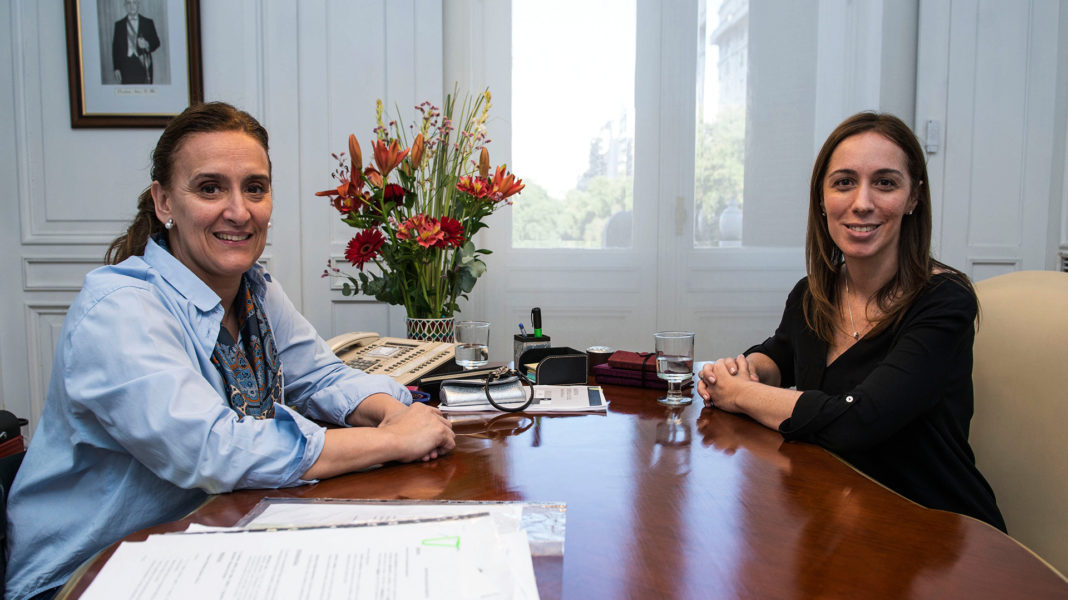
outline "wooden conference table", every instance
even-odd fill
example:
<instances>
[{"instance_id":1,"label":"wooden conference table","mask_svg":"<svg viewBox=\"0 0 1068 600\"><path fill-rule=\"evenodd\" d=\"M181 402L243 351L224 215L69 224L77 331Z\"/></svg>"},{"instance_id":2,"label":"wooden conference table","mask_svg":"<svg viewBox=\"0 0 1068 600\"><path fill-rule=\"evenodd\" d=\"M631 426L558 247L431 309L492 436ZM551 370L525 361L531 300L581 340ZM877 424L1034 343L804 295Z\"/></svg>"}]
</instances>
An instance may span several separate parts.
<instances>
[{"instance_id":1,"label":"wooden conference table","mask_svg":"<svg viewBox=\"0 0 1068 600\"><path fill-rule=\"evenodd\" d=\"M130 535L126 540L142 540L149 534L183 529L191 523L231 526L264 497L561 501L567 504L564 560L534 559L541 598L1042 598L1068 598L1068 581L1023 546L990 526L967 517L922 508L874 483L819 447L783 441L782 436L746 418L703 407L699 402L675 413L657 404L655 391L605 385L610 405L607 415L529 416L499 415L493 422L457 425L457 449L448 455L430 463L398 464L291 489L242 491L215 496L187 518ZM112 553L112 547L96 558L64 591L76 599Z\"/></svg>"}]
</instances>

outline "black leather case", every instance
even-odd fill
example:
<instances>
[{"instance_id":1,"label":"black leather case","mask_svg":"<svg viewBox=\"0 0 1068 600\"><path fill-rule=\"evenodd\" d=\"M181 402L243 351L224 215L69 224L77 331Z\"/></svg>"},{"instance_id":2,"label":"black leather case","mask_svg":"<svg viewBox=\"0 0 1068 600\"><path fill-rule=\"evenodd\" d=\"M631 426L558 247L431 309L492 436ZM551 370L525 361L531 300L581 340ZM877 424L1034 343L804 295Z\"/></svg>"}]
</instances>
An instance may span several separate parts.
<instances>
[{"instance_id":1,"label":"black leather case","mask_svg":"<svg viewBox=\"0 0 1068 600\"><path fill-rule=\"evenodd\" d=\"M517 370L530 363L536 363L535 378L535 383L542 385L587 384L587 357L585 353L568 347L552 347L550 348L538 348L527 350L521 355Z\"/></svg>"}]
</instances>

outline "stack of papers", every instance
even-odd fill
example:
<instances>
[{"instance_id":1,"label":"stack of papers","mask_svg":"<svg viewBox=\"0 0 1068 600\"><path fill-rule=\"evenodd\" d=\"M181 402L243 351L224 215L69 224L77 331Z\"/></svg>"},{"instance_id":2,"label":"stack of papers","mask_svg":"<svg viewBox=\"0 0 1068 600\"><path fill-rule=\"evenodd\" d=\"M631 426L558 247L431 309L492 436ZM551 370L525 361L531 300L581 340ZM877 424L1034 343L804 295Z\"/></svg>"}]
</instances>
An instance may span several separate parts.
<instances>
[{"instance_id":1,"label":"stack of papers","mask_svg":"<svg viewBox=\"0 0 1068 600\"><path fill-rule=\"evenodd\" d=\"M412 519L488 513L494 520L501 532L520 529L526 534L533 556L562 556L566 524L566 503L551 503L435 500L361 500L322 498L264 498L235 525L242 529L275 529L292 527L346 525L365 523L389 523Z\"/></svg>"},{"instance_id":2,"label":"stack of papers","mask_svg":"<svg viewBox=\"0 0 1068 600\"><path fill-rule=\"evenodd\" d=\"M283 500L258 507L236 528L191 527L187 532L152 535L143 542L123 542L83 594L83 599L186 598L206 597L245 599L276 598L411 598L538 599L527 534L520 526L526 503L451 503L327 502ZM556 505L562 522L563 506ZM562 530L558 546L562 552Z\"/></svg>"}]
</instances>

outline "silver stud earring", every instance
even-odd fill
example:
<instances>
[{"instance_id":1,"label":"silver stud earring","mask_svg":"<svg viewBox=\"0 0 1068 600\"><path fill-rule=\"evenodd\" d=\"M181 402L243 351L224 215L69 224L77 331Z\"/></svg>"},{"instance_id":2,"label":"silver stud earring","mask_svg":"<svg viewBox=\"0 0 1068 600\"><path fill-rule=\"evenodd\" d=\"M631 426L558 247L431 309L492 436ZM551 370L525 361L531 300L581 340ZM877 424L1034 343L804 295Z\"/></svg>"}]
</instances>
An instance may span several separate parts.
<instances>
[{"instance_id":1,"label":"silver stud earring","mask_svg":"<svg viewBox=\"0 0 1068 600\"><path fill-rule=\"evenodd\" d=\"M174 222L173 219L168 219L164 226L167 230L171 230L174 226Z\"/></svg>"},{"instance_id":2,"label":"silver stud earring","mask_svg":"<svg viewBox=\"0 0 1068 600\"><path fill-rule=\"evenodd\" d=\"M271 220L269 220L267 224L267 227L270 228L273 226L273 221Z\"/></svg>"},{"instance_id":3,"label":"silver stud earring","mask_svg":"<svg viewBox=\"0 0 1068 600\"><path fill-rule=\"evenodd\" d=\"M911 215L913 214L913 210L909 210L907 214L907 215Z\"/></svg>"}]
</instances>

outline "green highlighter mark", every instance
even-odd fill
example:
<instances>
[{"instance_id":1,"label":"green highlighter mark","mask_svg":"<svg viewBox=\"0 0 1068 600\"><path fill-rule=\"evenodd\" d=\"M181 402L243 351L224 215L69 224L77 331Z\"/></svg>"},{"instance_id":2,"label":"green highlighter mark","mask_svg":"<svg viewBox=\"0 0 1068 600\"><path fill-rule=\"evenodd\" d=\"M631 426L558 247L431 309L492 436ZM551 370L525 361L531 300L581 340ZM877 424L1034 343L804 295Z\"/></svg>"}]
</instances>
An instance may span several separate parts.
<instances>
[{"instance_id":1,"label":"green highlighter mark","mask_svg":"<svg viewBox=\"0 0 1068 600\"><path fill-rule=\"evenodd\" d=\"M441 536L443 537L427 538L421 541L423 546L454 548L458 549L460 542L460 536Z\"/></svg>"}]
</instances>

